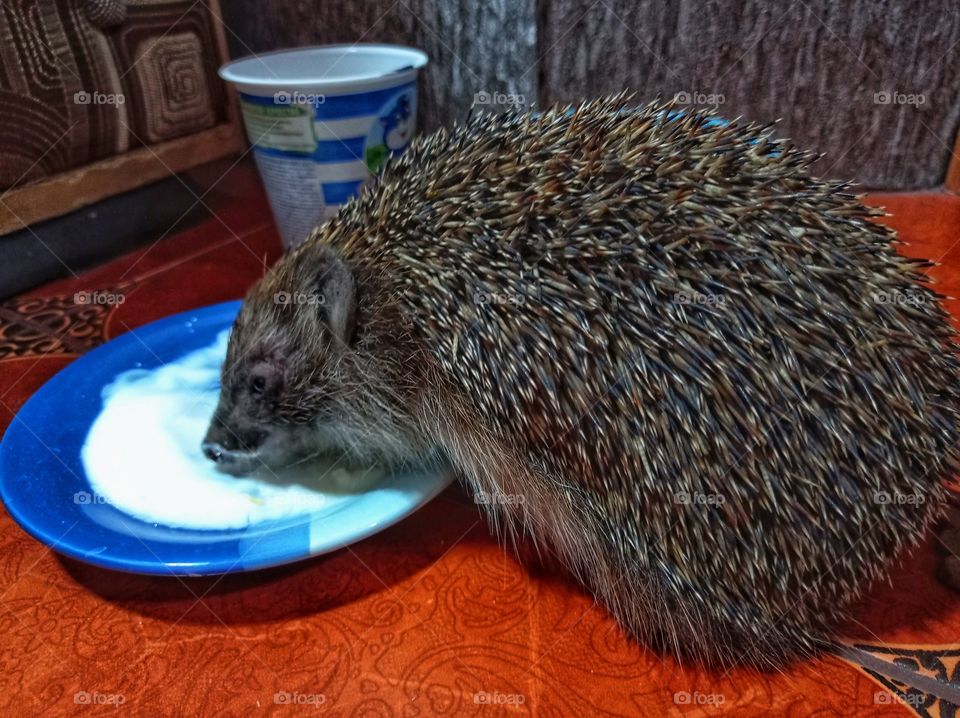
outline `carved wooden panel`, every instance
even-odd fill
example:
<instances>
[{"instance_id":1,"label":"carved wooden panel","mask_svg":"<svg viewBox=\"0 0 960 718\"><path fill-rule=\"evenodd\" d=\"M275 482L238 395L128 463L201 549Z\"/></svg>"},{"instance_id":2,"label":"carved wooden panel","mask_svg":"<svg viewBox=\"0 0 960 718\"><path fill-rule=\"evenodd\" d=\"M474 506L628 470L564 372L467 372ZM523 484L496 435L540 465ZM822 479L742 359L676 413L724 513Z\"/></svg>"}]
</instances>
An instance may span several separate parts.
<instances>
[{"instance_id":1,"label":"carved wooden panel","mask_svg":"<svg viewBox=\"0 0 960 718\"><path fill-rule=\"evenodd\" d=\"M537 38L542 57L540 94L543 101L565 101L631 87L643 97L680 95L694 104L717 106L720 114L765 122L783 118L778 131L806 148L827 154L816 166L820 174L855 180L868 187L929 188L943 183L960 117L960 5L942 0L860 0L840 3L824 0L772 3L761 0L581 0L549 0L544 3Z\"/></svg>"}]
</instances>

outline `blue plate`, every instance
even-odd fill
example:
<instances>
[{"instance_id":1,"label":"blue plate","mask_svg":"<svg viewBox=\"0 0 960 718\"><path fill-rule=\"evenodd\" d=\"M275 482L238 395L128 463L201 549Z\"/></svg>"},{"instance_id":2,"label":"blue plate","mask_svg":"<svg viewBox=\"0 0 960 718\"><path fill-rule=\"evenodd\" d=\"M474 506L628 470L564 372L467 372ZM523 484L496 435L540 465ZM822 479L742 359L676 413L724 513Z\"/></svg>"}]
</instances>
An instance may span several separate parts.
<instances>
[{"instance_id":1,"label":"blue plate","mask_svg":"<svg viewBox=\"0 0 960 718\"><path fill-rule=\"evenodd\" d=\"M242 529L197 531L144 522L96 499L84 472L80 452L90 427L102 407L102 390L122 372L135 368L154 368L214 343L218 333L232 324L241 302L233 301L175 315L138 328L87 353L63 369L30 398L11 423L0 445L0 495L9 513L28 533L57 551L92 564L125 571L150 574L205 575L251 570L292 562L334 550L371 535L401 520L441 492L453 480L452 472L413 471L389 475L372 488L315 513L258 523Z\"/></svg>"}]
</instances>

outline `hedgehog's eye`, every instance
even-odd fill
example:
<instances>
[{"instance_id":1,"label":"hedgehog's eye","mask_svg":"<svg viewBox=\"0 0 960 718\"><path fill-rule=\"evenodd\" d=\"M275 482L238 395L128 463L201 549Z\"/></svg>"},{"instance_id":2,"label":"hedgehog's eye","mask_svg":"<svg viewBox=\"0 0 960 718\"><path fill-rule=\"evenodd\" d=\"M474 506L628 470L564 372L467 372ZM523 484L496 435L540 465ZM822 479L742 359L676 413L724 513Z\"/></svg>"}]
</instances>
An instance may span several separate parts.
<instances>
[{"instance_id":1,"label":"hedgehog's eye","mask_svg":"<svg viewBox=\"0 0 960 718\"><path fill-rule=\"evenodd\" d=\"M266 387L266 379L262 376L254 376L250 382L250 391L255 394L262 394Z\"/></svg>"}]
</instances>

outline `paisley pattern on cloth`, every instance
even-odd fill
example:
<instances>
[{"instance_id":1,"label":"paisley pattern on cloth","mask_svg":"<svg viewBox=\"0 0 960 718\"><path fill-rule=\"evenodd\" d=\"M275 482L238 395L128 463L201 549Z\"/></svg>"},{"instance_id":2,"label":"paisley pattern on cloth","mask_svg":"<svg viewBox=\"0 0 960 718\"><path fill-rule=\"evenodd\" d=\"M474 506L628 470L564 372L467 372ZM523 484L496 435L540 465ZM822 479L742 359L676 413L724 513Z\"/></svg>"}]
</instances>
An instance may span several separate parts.
<instances>
[{"instance_id":1,"label":"paisley pattern on cloth","mask_svg":"<svg viewBox=\"0 0 960 718\"><path fill-rule=\"evenodd\" d=\"M17 298L0 303L0 361L7 359L61 354L78 355L104 342L104 324L107 316L116 303L99 302L96 298L120 295L117 291L96 290L79 292L69 296L31 297Z\"/></svg>"},{"instance_id":2,"label":"paisley pattern on cloth","mask_svg":"<svg viewBox=\"0 0 960 718\"><path fill-rule=\"evenodd\" d=\"M504 552L486 528L473 498L453 487L408 519L350 548L298 564L253 573L196 579L133 576L65 560L27 535L0 510L0 715L70 715L81 705L121 706L130 715L170 716L278 714L425 718L436 716L664 717L676 715L898 717L951 718L956 716L960 630L960 594L938 579L944 549L935 535L896 565L889 582L874 586L853 612L846 647L856 649L863 663L828 654L771 672L709 670L663 657L628 639L592 599L562 574ZM240 297L282 251L264 197L252 193L216 218L78 277L62 280L0 305L0 429L40 384L74 355L166 314ZM941 261L932 270L941 293L960 297L960 197L927 193L870 199L886 206L905 241L901 251ZM100 292L96 301L76 302L77 292ZM121 292L125 301L107 304L104 295ZM959 317L957 301L946 304Z\"/></svg>"}]
</instances>

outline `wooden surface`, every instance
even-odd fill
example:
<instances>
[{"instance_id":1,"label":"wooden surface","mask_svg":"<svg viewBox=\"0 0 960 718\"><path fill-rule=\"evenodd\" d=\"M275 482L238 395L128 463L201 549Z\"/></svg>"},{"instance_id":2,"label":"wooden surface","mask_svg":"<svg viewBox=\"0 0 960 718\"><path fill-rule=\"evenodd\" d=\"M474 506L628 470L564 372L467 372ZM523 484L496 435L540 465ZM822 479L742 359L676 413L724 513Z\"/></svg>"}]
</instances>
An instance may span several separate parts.
<instances>
[{"instance_id":1,"label":"wooden surface","mask_svg":"<svg viewBox=\"0 0 960 718\"><path fill-rule=\"evenodd\" d=\"M712 94L722 115L768 121L782 118L780 132L804 147L828 155L817 165L821 174L853 179L868 187L899 189L936 187L943 184L960 119L960 6L940 0L857 0L845 3L817 0L775 3L758 0L520 0L398 0L315 2L311 0L233 0L223 8L233 55L297 45L334 42L387 41L420 46L432 56L422 87L422 126L428 129L464 117L476 92L516 94L545 103L564 101L632 88L642 99L684 93L707 104ZM893 100L877 102L881 92Z\"/></svg>"},{"instance_id":2,"label":"wooden surface","mask_svg":"<svg viewBox=\"0 0 960 718\"><path fill-rule=\"evenodd\" d=\"M143 147L53 176L39 183L27 184L0 195L0 235L10 233L40 221L61 215L103 199L138 187L240 151L245 141L237 125L224 123L204 131L149 147Z\"/></svg>"},{"instance_id":3,"label":"wooden surface","mask_svg":"<svg viewBox=\"0 0 960 718\"><path fill-rule=\"evenodd\" d=\"M314 44L368 42L387 42L423 48L431 60L423 73L419 90L419 128L428 130L467 118L476 95L484 92L488 97L518 96L530 103L535 100L537 73L535 18L535 0L364 0L360 2L335 1L318 3L314 0L232 0L222 5L231 55L240 56L282 48Z\"/></svg>"}]
</instances>

